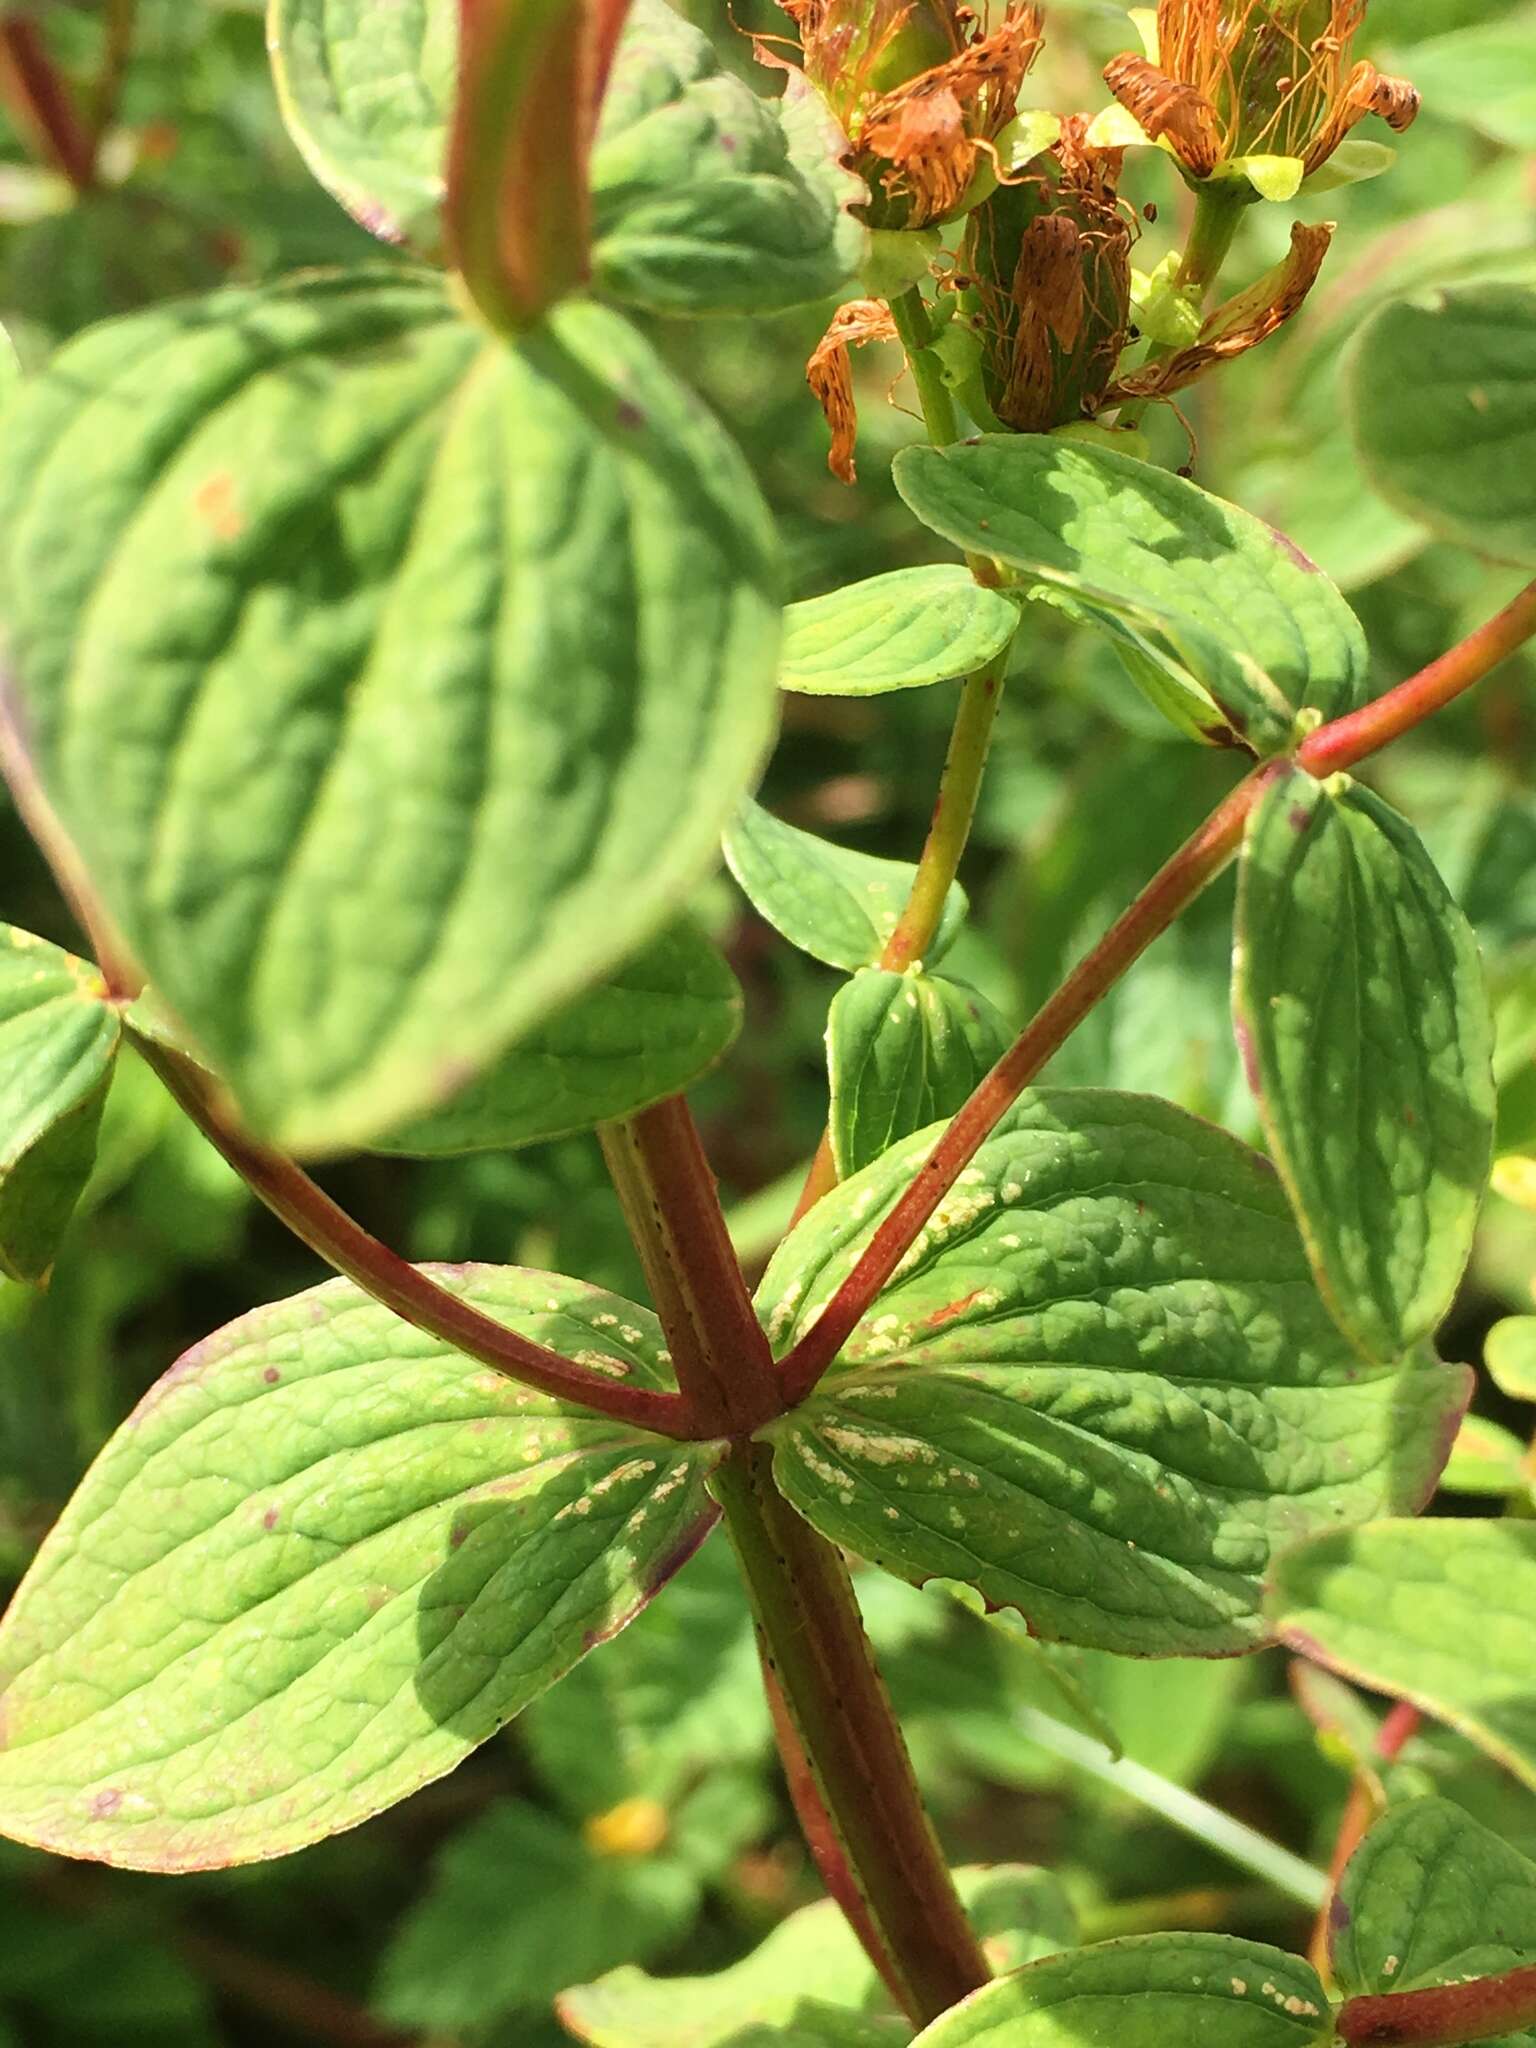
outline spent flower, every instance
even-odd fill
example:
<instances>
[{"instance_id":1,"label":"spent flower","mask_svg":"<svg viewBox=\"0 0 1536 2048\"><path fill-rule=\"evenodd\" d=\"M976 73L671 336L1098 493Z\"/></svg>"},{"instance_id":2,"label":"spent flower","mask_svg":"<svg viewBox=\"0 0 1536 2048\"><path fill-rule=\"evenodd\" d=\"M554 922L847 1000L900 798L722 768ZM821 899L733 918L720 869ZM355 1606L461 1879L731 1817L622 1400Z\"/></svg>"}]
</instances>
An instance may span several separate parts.
<instances>
[{"instance_id":1,"label":"spent flower","mask_svg":"<svg viewBox=\"0 0 1536 2048\"><path fill-rule=\"evenodd\" d=\"M1301 164L1301 176L1319 169L1363 117L1374 113L1401 132L1417 115L1420 96L1407 81L1380 73L1369 61L1352 62L1353 41L1364 19L1366 0L1158 0L1153 57L1124 54L1113 59L1104 73L1111 90L1152 141L1165 142L1191 176L1200 180L1250 158L1279 158Z\"/></svg>"}]
</instances>

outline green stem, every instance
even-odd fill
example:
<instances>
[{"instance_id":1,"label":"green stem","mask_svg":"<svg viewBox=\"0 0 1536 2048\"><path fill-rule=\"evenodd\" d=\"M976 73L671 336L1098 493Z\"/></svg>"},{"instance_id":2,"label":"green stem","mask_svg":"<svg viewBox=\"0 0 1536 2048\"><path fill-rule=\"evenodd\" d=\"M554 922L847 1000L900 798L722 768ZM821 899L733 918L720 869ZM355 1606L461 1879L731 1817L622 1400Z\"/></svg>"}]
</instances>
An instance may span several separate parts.
<instances>
[{"instance_id":1,"label":"green stem","mask_svg":"<svg viewBox=\"0 0 1536 2048\"><path fill-rule=\"evenodd\" d=\"M918 1791L908 1754L868 1642L842 1556L788 1505L773 1482L767 1445L740 1444L711 1481L742 1567L767 1663L778 1685L831 1825L913 2024L926 2025L983 1983L990 1975Z\"/></svg>"},{"instance_id":2,"label":"green stem","mask_svg":"<svg viewBox=\"0 0 1536 2048\"><path fill-rule=\"evenodd\" d=\"M91 97L89 121L93 152L99 151L101 141L116 117L131 54L137 21L138 0L105 0L104 40L103 51Z\"/></svg>"},{"instance_id":3,"label":"green stem","mask_svg":"<svg viewBox=\"0 0 1536 2048\"><path fill-rule=\"evenodd\" d=\"M936 935L971 832L1002 691L1007 657L1006 651L968 677L963 684L929 830L909 899L884 949L879 966L900 972L924 958Z\"/></svg>"},{"instance_id":4,"label":"green stem","mask_svg":"<svg viewBox=\"0 0 1536 2048\"><path fill-rule=\"evenodd\" d=\"M1111 1759L1096 1741L1034 1709L1020 1708L1015 1716L1022 1733L1036 1744L1123 1793L1240 1868L1263 1880L1281 1895L1315 1912L1328 1895L1328 1880L1325 1873L1203 1799L1130 1758Z\"/></svg>"},{"instance_id":5,"label":"green stem","mask_svg":"<svg viewBox=\"0 0 1536 2048\"><path fill-rule=\"evenodd\" d=\"M676 1095L630 1118L601 1126L598 1137L670 1346L679 1387L702 1431L711 1435L746 1436L780 1412L777 1382L769 1341L755 1314L721 1209L717 1187L685 1099Z\"/></svg>"},{"instance_id":6,"label":"green stem","mask_svg":"<svg viewBox=\"0 0 1536 2048\"><path fill-rule=\"evenodd\" d=\"M877 964L899 972L921 960L932 943L969 838L1005 678L1007 649L964 680L931 823L908 901ZM919 396L931 443L944 446L958 437L958 417L936 357L931 352L932 329L929 311L915 285L889 302ZM824 1133L791 1218L792 1225L837 1184L838 1176L829 1133ZM999 579L995 565L984 557L966 556L976 581L993 588Z\"/></svg>"},{"instance_id":7,"label":"green stem","mask_svg":"<svg viewBox=\"0 0 1536 2048\"><path fill-rule=\"evenodd\" d=\"M366 1231L289 1159L257 1143L230 1121L215 1101L211 1081L194 1063L163 1045L131 1031L133 1044L176 1100L263 1203L327 1263L408 1322L512 1380L611 1417L679 1439L702 1435L689 1403L679 1395L615 1382L519 1335L446 1290Z\"/></svg>"},{"instance_id":8,"label":"green stem","mask_svg":"<svg viewBox=\"0 0 1536 2048\"><path fill-rule=\"evenodd\" d=\"M1198 303L1202 302L1221 272L1250 199L1245 183L1230 179L1206 182L1198 192L1193 223L1176 278L1176 285L1195 294ZM1119 426L1136 426L1152 401L1140 398L1120 407L1116 420ZM1165 360L1177 351L1178 343L1155 343L1144 357L1143 368Z\"/></svg>"},{"instance_id":9,"label":"green stem","mask_svg":"<svg viewBox=\"0 0 1536 2048\"><path fill-rule=\"evenodd\" d=\"M958 437L958 420L951 393L943 378L941 365L932 351L933 330L929 313L918 287L912 286L889 302L893 320L906 353L930 440L936 445L946 445Z\"/></svg>"}]
</instances>

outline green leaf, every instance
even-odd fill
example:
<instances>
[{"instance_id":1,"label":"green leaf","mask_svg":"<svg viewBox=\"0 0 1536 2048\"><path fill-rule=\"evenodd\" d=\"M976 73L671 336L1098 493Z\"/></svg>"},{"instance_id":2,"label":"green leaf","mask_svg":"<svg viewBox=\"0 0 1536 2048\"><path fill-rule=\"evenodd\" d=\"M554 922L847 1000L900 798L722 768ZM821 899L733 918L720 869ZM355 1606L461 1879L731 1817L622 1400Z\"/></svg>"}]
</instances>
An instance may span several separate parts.
<instances>
[{"instance_id":1,"label":"green leaf","mask_svg":"<svg viewBox=\"0 0 1536 2048\"><path fill-rule=\"evenodd\" d=\"M1390 1810L1370 1831L1346 1867L1330 1916L1330 1950L1338 1989L1345 1997L1411 1991L1503 1972L1536 1961L1536 1866L1455 1804L1427 1797ZM1501 2038L1492 2048L1522 2048L1536 2041L1536 2029Z\"/></svg>"},{"instance_id":2,"label":"green leaf","mask_svg":"<svg viewBox=\"0 0 1536 2048\"><path fill-rule=\"evenodd\" d=\"M901 494L920 521L959 546L993 557L1019 573L1028 594L1050 600L1110 631L1133 678L1175 723L1198 736L1221 739L1235 730L1263 753L1288 743L1294 712L1309 706L1333 718L1361 701L1366 681L1366 647L1358 622L1333 585L1271 527L1176 476L1117 452L1035 436L984 436L950 448L909 447L897 457L892 471Z\"/></svg>"},{"instance_id":3,"label":"green leaf","mask_svg":"<svg viewBox=\"0 0 1536 2048\"><path fill-rule=\"evenodd\" d=\"M698 1905L698 1886L684 1866L671 1856L600 1855L573 1827L520 1800L499 1800L454 1836L437 1859L426 1891L401 1921L385 1954L374 2002L385 2021L442 2032L476 2028L515 2010L544 2007L568 1986L627 1959L653 1957L687 1931Z\"/></svg>"},{"instance_id":4,"label":"green leaf","mask_svg":"<svg viewBox=\"0 0 1536 2048\"><path fill-rule=\"evenodd\" d=\"M675 314L766 313L838 293L856 269L867 236L845 209L858 195L816 131L815 112L792 92L777 106L721 66L708 38L661 0L633 0L608 81L591 161L595 281L606 294L650 310ZM270 35L280 100L293 136L317 177L372 231L436 255L443 243L442 209L457 46L457 9L452 0L405 0L381 23L365 0L271 0Z\"/></svg>"},{"instance_id":5,"label":"green leaf","mask_svg":"<svg viewBox=\"0 0 1536 2048\"><path fill-rule=\"evenodd\" d=\"M826 1035L830 1089L829 1128L838 1175L845 1179L912 1132L954 1114L1014 1038L1009 1024L983 994L962 983L925 973L862 969L839 990L830 1007Z\"/></svg>"},{"instance_id":6,"label":"green leaf","mask_svg":"<svg viewBox=\"0 0 1536 2048\"><path fill-rule=\"evenodd\" d=\"M1332 2038L1327 1997L1316 1974L1304 1960L1266 1945L1218 1934L1157 1934L1115 1941L1053 1957L983 1988L919 2034L913 2048L1086 2048L1089 2043L1114 2043L1119 2048L1238 2048L1308 2048Z\"/></svg>"},{"instance_id":7,"label":"green leaf","mask_svg":"<svg viewBox=\"0 0 1536 2048\"><path fill-rule=\"evenodd\" d=\"M1529 1493L1531 1482L1522 1468L1526 1447L1512 1432L1481 1416L1469 1415L1462 1424L1439 1482L1439 1492L1476 1496L1510 1498Z\"/></svg>"},{"instance_id":8,"label":"green leaf","mask_svg":"<svg viewBox=\"0 0 1536 2048\"><path fill-rule=\"evenodd\" d=\"M120 1022L96 968L27 933L0 923L0 1273L28 1282L46 1279L62 1235L93 1167L98 1131L120 1040Z\"/></svg>"},{"instance_id":9,"label":"green leaf","mask_svg":"<svg viewBox=\"0 0 1536 2048\"><path fill-rule=\"evenodd\" d=\"M910 2027L879 2015L886 1999L878 1978L836 1904L827 1899L790 1915L748 1958L710 1977L656 1979L635 1968L622 1968L559 1999L560 2017L591 2048L781 2048L872 2048L911 2040ZM1007 1865L956 1871L955 1878L974 1925L996 1967L1009 1968L1071 1944L1076 1934L1073 1912L1056 1878L1043 1870Z\"/></svg>"},{"instance_id":10,"label":"green leaf","mask_svg":"<svg viewBox=\"0 0 1536 2048\"><path fill-rule=\"evenodd\" d=\"M1461 119L1495 141L1522 152L1536 151L1536 65L1532 61L1532 23L1528 15L1513 21L1490 22L1415 44L1411 58L1413 80L1437 118Z\"/></svg>"},{"instance_id":11,"label":"green leaf","mask_svg":"<svg viewBox=\"0 0 1536 2048\"><path fill-rule=\"evenodd\" d=\"M1409 824L1365 788L1341 776L1323 784L1296 768L1275 779L1251 814L1242 860L1233 987L1237 1023L1273 1155L1293 1202L1319 1283L1341 1326L1368 1357L1390 1360L1433 1332L1449 1308L1465 1268L1491 1167L1494 1107L1491 1016L1476 939Z\"/></svg>"},{"instance_id":12,"label":"green leaf","mask_svg":"<svg viewBox=\"0 0 1536 2048\"><path fill-rule=\"evenodd\" d=\"M1442 1462L1470 1377L1422 1352L1393 1367L1365 1368L1316 1296L1284 1194L1264 1161L1224 1133L1154 1099L1063 1089L1026 1095L974 1159L807 1403L761 1433L776 1444L775 1473L788 1498L830 1539L905 1577L963 1579L995 1604L1017 1607L1038 1635L1136 1655L1223 1655L1261 1642L1260 1584L1275 1551L1315 1529L1422 1505ZM780 1351L809 1328L931 1146L934 1130L901 1144L817 1203L772 1261L759 1293L759 1311Z\"/></svg>"},{"instance_id":13,"label":"green leaf","mask_svg":"<svg viewBox=\"0 0 1536 2048\"><path fill-rule=\"evenodd\" d=\"M1005 650L1019 626L1018 604L999 591L979 585L963 565L945 564L889 572L787 608L780 677L784 689L811 695L863 696L937 683L966 675Z\"/></svg>"},{"instance_id":14,"label":"green leaf","mask_svg":"<svg viewBox=\"0 0 1536 2048\"><path fill-rule=\"evenodd\" d=\"M280 107L293 139L317 179L371 232L388 241L409 242L430 256L441 251L445 159L457 61L457 10L450 0L400 0L381 12L363 0L268 0L268 41Z\"/></svg>"},{"instance_id":15,"label":"green leaf","mask_svg":"<svg viewBox=\"0 0 1536 2048\"><path fill-rule=\"evenodd\" d=\"M1536 564L1536 289L1491 283L1430 291L1383 308L1361 332L1346 373L1354 432L1368 475L1387 500L1446 539L1507 561Z\"/></svg>"},{"instance_id":16,"label":"green leaf","mask_svg":"<svg viewBox=\"0 0 1536 2048\"><path fill-rule=\"evenodd\" d=\"M741 1026L742 1000L738 983L718 950L690 919L673 927L611 976L538 1025L505 1057L449 1104L375 1144L374 1150L420 1157L517 1147L590 1128L601 1121L628 1115L683 1089L711 1067L734 1040Z\"/></svg>"},{"instance_id":17,"label":"green leaf","mask_svg":"<svg viewBox=\"0 0 1536 2048\"><path fill-rule=\"evenodd\" d=\"M867 236L844 210L850 192L829 148L817 141L809 108L799 111L793 87L781 110L723 67L708 38L661 0L634 0L606 91L592 163L596 281L610 296L663 314L767 313L833 295L850 283Z\"/></svg>"},{"instance_id":18,"label":"green leaf","mask_svg":"<svg viewBox=\"0 0 1536 2048\"><path fill-rule=\"evenodd\" d=\"M1512 1520L1383 1521L1367 1528L1321 1536L1280 1558L1267 1605L1274 1632L1291 1647L1374 1689L1410 1700L1459 1731L1531 1787L1536 1787L1536 1642L1530 1619L1536 1608L1536 1525Z\"/></svg>"},{"instance_id":19,"label":"green leaf","mask_svg":"<svg viewBox=\"0 0 1536 2048\"><path fill-rule=\"evenodd\" d=\"M514 348L486 344L424 275L374 273L223 294L97 328L63 351L11 412L0 469L0 607L33 764L98 890L160 994L263 1130L301 1152L364 1144L457 1093L524 1033L635 951L695 884L769 737L776 699L775 612L766 517L741 461L715 426L617 315L571 304Z\"/></svg>"},{"instance_id":20,"label":"green leaf","mask_svg":"<svg viewBox=\"0 0 1536 2048\"><path fill-rule=\"evenodd\" d=\"M794 946L829 965L851 972L878 961L908 900L917 871L912 865L841 848L789 824L749 799L741 802L724 835L723 848L728 868L757 912ZM969 910L964 891L956 883L950 889L940 926L926 959L935 964L955 940Z\"/></svg>"},{"instance_id":21,"label":"green leaf","mask_svg":"<svg viewBox=\"0 0 1536 2048\"><path fill-rule=\"evenodd\" d=\"M474 1364L338 1280L245 1317L185 1355L112 1438L65 1511L0 1625L0 1829L55 1852L162 1871L218 1867L284 1853L359 1822L441 1775L642 1608L703 1537L712 1513L702 1485L719 1447L676 1444L559 1404ZM658 1328L649 1312L572 1281L507 1268L432 1268L439 1283L528 1336L648 1385L666 1384Z\"/></svg>"},{"instance_id":22,"label":"green leaf","mask_svg":"<svg viewBox=\"0 0 1536 2048\"><path fill-rule=\"evenodd\" d=\"M1514 1400L1536 1402L1536 1316L1517 1316L1502 1319L1489 1330L1485 1343L1484 1361L1490 1376L1501 1391Z\"/></svg>"}]
</instances>

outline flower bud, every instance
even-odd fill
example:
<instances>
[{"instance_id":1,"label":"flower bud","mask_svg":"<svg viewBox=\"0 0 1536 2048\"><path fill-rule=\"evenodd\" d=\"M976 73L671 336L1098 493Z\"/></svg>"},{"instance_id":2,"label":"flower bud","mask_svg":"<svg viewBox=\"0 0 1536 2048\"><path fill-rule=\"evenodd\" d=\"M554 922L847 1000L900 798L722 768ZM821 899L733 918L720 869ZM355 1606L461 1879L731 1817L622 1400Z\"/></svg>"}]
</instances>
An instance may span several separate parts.
<instances>
[{"instance_id":1,"label":"flower bud","mask_svg":"<svg viewBox=\"0 0 1536 2048\"><path fill-rule=\"evenodd\" d=\"M1291 159L1310 172L1322 165L1364 115L1375 112L1400 132L1418 112L1419 96L1406 81L1384 76L1366 61L1350 65L1352 42L1364 16L1366 0L1159 0L1156 21L1156 62L1127 54L1113 60L1104 74L1113 93L1154 141L1165 140L1192 177L1207 178L1226 164L1252 157Z\"/></svg>"},{"instance_id":2,"label":"flower bud","mask_svg":"<svg viewBox=\"0 0 1536 2048\"><path fill-rule=\"evenodd\" d=\"M1128 337L1131 287L1131 226L1114 193L1120 155L1085 146L1081 118L1065 123L1061 139L969 215L962 259L963 319L980 340L983 394L998 422L1019 432L1044 432L1094 415L1103 400Z\"/></svg>"}]
</instances>

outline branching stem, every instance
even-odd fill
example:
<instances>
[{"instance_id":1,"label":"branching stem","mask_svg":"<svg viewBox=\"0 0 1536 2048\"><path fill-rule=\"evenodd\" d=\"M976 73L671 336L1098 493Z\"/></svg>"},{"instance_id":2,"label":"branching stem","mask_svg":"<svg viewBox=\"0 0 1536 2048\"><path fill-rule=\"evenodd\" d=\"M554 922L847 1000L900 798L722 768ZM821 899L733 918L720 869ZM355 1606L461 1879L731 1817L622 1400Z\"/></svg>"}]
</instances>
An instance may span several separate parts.
<instances>
[{"instance_id":1,"label":"branching stem","mask_svg":"<svg viewBox=\"0 0 1536 2048\"><path fill-rule=\"evenodd\" d=\"M510 1379L625 1422L679 1439L699 1435L689 1403L677 1393L623 1386L521 1336L444 1289L372 1235L339 1207L296 1163L246 1135L222 1112L208 1079L191 1060L155 1041L133 1032L134 1044L177 1102L266 1206L327 1263L405 1320Z\"/></svg>"},{"instance_id":2,"label":"branching stem","mask_svg":"<svg viewBox=\"0 0 1536 2048\"><path fill-rule=\"evenodd\" d=\"M900 1199L879 1225L856 1265L815 1323L780 1364L786 1400L791 1406L806 1397L891 1276L946 1193L1021 1092L1079 1024L1151 944L1224 868L1240 845L1249 814L1276 768L1259 768L1235 789L1172 857L1054 993L953 1118ZM1533 582L1492 619L1427 668L1357 712L1335 721L1309 736L1297 754L1301 766L1319 777L1347 768L1412 729L1478 682L1536 631L1536 586Z\"/></svg>"}]
</instances>

